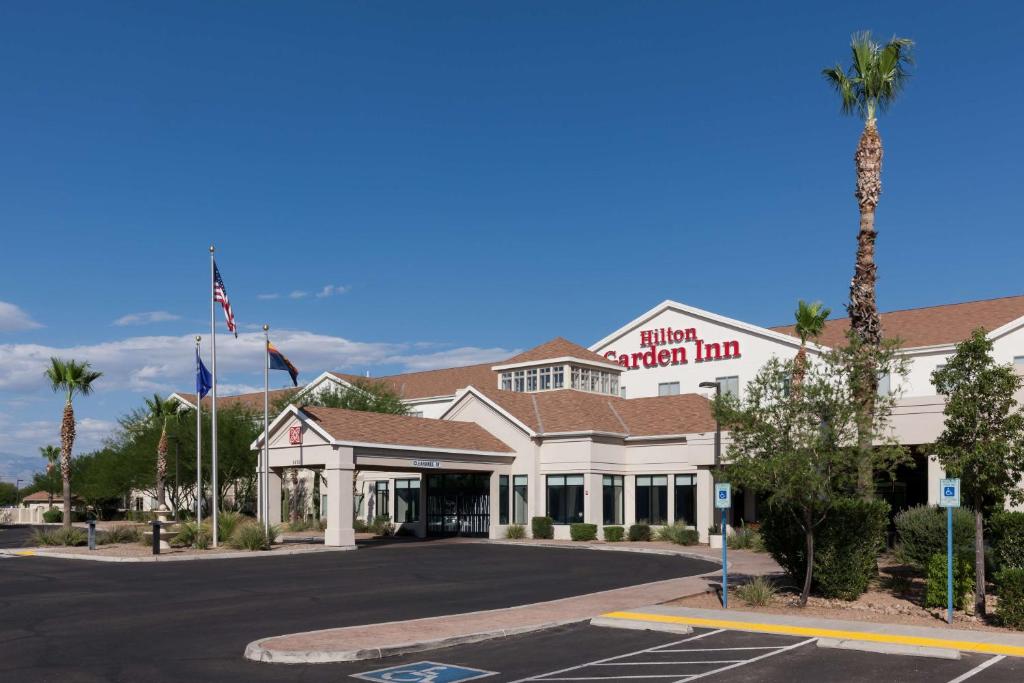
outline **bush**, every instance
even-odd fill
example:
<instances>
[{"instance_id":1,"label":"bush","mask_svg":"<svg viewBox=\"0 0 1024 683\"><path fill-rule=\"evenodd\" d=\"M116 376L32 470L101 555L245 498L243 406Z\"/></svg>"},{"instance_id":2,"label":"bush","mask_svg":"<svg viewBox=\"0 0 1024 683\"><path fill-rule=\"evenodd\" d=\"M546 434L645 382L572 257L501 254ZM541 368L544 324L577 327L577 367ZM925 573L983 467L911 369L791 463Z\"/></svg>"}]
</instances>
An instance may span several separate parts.
<instances>
[{"instance_id":1,"label":"bush","mask_svg":"<svg viewBox=\"0 0 1024 683\"><path fill-rule=\"evenodd\" d=\"M739 527L734 529L734 533L727 537L727 542L728 548L737 550L744 549L756 550L763 547L758 531L748 526L743 522Z\"/></svg>"},{"instance_id":2,"label":"bush","mask_svg":"<svg viewBox=\"0 0 1024 683\"><path fill-rule=\"evenodd\" d=\"M933 555L927 567L927 576L925 602L925 607L947 607L947 555L943 553ZM974 588L974 578L973 555L954 555L953 570L953 602L955 608L965 609L970 603Z\"/></svg>"},{"instance_id":3,"label":"bush","mask_svg":"<svg viewBox=\"0 0 1024 683\"><path fill-rule=\"evenodd\" d=\"M317 530L317 531L321 530L319 521L311 518L303 518L293 522L289 522L287 525L288 530L294 532Z\"/></svg>"},{"instance_id":4,"label":"bush","mask_svg":"<svg viewBox=\"0 0 1024 683\"><path fill-rule=\"evenodd\" d=\"M171 538L170 544L179 547L190 547L198 549L208 549L212 543L212 535L210 527L207 524L201 525L193 521L181 523L175 536Z\"/></svg>"},{"instance_id":5,"label":"bush","mask_svg":"<svg viewBox=\"0 0 1024 683\"><path fill-rule=\"evenodd\" d=\"M574 523L570 525L570 536L573 541L589 541L596 540L597 534L597 525L588 523Z\"/></svg>"},{"instance_id":6,"label":"bush","mask_svg":"<svg viewBox=\"0 0 1024 683\"><path fill-rule=\"evenodd\" d=\"M248 523L240 526L228 542L229 546L236 549L255 551L262 551L269 550L280 529L279 525L271 525L269 535L265 531L262 523Z\"/></svg>"},{"instance_id":7,"label":"bush","mask_svg":"<svg viewBox=\"0 0 1024 683\"><path fill-rule=\"evenodd\" d=\"M812 589L824 597L853 600L863 593L877 570L877 557L884 546L888 524L889 505L883 501L864 501L857 499L839 499L823 521L815 530L815 560ZM761 522L760 533L766 548L775 560L798 585L802 585L806 567L806 538L793 511L782 506L773 506L768 508Z\"/></svg>"},{"instance_id":8,"label":"bush","mask_svg":"<svg viewBox=\"0 0 1024 683\"><path fill-rule=\"evenodd\" d=\"M1024 568L1013 567L1004 569L996 575L997 594L999 599L996 613L1003 625L1020 630L1024 630Z\"/></svg>"},{"instance_id":9,"label":"bush","mask_svg":"<svg viewBox=\"0 0 1024 683\"><path fill-rule=\"evenodd\" d=\"M33 530L32 537L32 543L36 546L83 546L87 544L88 540L88 536L86 531L80 528L74 527L68 529L63 528L51 530L37 528Z\"/></svg>"},{"instance_id":10,"label":"bush","mask_svg":"<svg viewBox=\"0 0 1024 683\"><path fill-rule=\"evenodd\" d=\"M696 545L699 541L699 534L695 529L689 528L682 522L677 522L672 525L668 525L659 529L656 536L657 540L670 542L681 545Z\"/></svg>"},{"instance_id":11,"label":"bush","mask_svg":"<svg viewBox=\"0 0 1024 683\"><path fill-rule=\"evenodd\" d=\"M217 525L218 533L218 541L223 542L228 541L244 523L252 520L238 512L227 510L222 510L218 515Z\"/></svg>"},{"instance_id":12,"label":"bush","mask_svg":"<svg viewBox=\"0 0 1024 683\"><path fill-rule=\"evenodd\" d=\"M1024 512L1001 511L993 515L990 521L990 533L994 559L996 566L1003 570L1008 569L1024 569ZM973 530L970 538L973 543Z\"/></svg>"},{"instance_id":13,"label":"bush","mask_svg":"<svg viewBox=\"0 0 1024 683\"><path fill-rule=\"evenodd\" d=\"M63 521L63 514L62 510L52 507L43 512L43 520L47 523L58 523Z\"/></svg>"},{"instance_id":14,"label":"bush","mask_svg":"<svg viewBox=\"0 0 1024 683\"><path fill-rule=\"evenodd\" d=\"M624 528L621 526L603 526L603 537L606 542L621 542L624 537Z\"/></svg>"},{"instance_id":15,"label":"bush","mask_svg":"<svg viewBox=\"0 0 1024 683\"><path fill-rule=\"evenodd\" d=\"M375 517L368 530L378 536L394 536L396 528L389 515L381 515Z\"/></svg>"},{"instance_id":16,"label":"bush","mask_svg":"<svg viewBox=\"0 0 1024 683\"><path fill-rule=\"evenodd\" d=\"M142 533L139 528L128 524L120 524L110 528L98 536L97 542L104 544L133 543L137 543L141 541L142 537Z\"/></svg>"},{"instance_id":17,"label":"bush","mask_svg":"<svg viewBox=\"0 0 1024 683\"><path fill-rule=\"evenodd\" d=\"M532 517L532 537L535 539L552 539L554 535L553 520L549 517Z\"/></svg>"},{"instance_id":18,"label":"bush","mask_svg":"<svg viewBox=\"0 0 1024 683\"><path fill-rule=\"evenodd\" d=\"M353 530L358 533L365 533L369 531L368 526L364 520L357 518L353 519Z\"/></svg>"},{"instance_id":19,"label":"bush","mask_svg":"<svg viewBox=\"0 0 1024 683\"><path fill-rule=\"evenodd\" d=\"M751 606L765 606L771 603L777 593L775 585L769 580L762 576L758 576L750 581L737 587L735 591L738 597Z\"/></svg>"},{"instance_id":20,"label":"bush","mask_svg":"<svg viewBox=\"0 0 1024 683\"><path fill-rule=\"evenodd\" d=\"M646 541L651 541L651 532L650 525L644 522L630 525L628 533L628 540L633 542Z\"/></svg>"},{"instance_id":21,"label":"bush","mask_svg":"<svg viewBox=\"0 0 1024 683\"><path fill-rule=\"evenodd\" d=\"M940 553L945 555L947 544L946 511L934 506L918 506L898 513L895 518L897 541L895 552L897 558L902 562L922 570L926 570L933 555ZM954 555L973 553L974 535L974 526L973 513L966 508L956 508L953 514L954 540Z\"/></svg>"},{"instance_id":22,"label":"bush","mask_svg":"<svg viewBox=\"0 0 1024 683\"><path fill-rule=\"evenodd\" d=\"M518 524L509 524L506 530L506 539L518 540L526 538L526 531L525 526Z\"/></svg>"}]
</instances>

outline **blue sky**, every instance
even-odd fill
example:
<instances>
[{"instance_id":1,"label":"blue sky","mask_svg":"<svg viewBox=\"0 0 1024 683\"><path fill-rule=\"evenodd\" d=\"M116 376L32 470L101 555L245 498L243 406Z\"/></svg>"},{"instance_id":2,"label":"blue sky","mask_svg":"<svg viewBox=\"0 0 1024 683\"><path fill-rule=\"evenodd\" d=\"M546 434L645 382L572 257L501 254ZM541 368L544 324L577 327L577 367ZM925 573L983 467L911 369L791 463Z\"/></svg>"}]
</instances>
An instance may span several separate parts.
<instances>
[{"instance_id":1,"label":"blue sky","mask_svg":"<svg viewBox=\"0 0 1024 683\"><path fill-rule=\"evenodd\" d=\"M588 345L667 297L759 324L788 323L797 298L818 299L841 311L850 277L857 222L851 161L861 122L839 116L837 99L820 77L820 68L847 59L849 34L859 28L916 39L918 67L903 99L879 123L885 144L884 192L878 215L879 302L885 310L1020 293L1022 146L1019 37L1024 31L1024 9L1009 3L824 3L592 2L8 3L0 6L0 150L0 214L5 262L0 272L0 453L0 477L36 461L35 448L55 439L61 401L41 381L41 362L53 354L89 359L108 375L78 409L82 448L95 447L115 419L150 393L190 385L190 334L208 334L208 243L217 242L221 269L244 333L269 321L278 345L309 379L325 369L381 373L490 360L561 334ZM222 338L223 385L240 389L260 385L258 340L245 334L239 342Z\"/></svg>"}]
</instances>

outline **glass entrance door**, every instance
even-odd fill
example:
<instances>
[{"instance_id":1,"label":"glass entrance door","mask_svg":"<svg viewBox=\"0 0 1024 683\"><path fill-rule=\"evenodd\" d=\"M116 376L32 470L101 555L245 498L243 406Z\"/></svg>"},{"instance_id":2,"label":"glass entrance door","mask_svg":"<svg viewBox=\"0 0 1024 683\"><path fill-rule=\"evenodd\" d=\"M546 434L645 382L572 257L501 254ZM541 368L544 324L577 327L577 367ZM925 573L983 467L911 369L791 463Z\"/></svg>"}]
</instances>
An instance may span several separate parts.
<instances>
[{"instance_id":1,"label":"glass entrance door","mask_svg":"<svg viewBox=\"0 0 1024 683\"><path fill-rule=\"evenodd\" d=\"M487 536L489 532L490 488L490 474L466 473L445 473L443 474L428 474L426 478L427 490L427 534L433 536Z\"/></svg>"}]
</instances>

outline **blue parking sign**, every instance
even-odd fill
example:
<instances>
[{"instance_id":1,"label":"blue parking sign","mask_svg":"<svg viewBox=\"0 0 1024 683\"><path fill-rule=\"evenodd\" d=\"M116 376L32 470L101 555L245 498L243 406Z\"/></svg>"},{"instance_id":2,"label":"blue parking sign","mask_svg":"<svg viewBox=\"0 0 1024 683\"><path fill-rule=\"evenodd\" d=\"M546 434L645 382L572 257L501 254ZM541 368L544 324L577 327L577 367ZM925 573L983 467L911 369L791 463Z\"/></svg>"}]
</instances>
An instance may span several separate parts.
<instances>
[{"instance_id":1,"label":"blue parking sign","mask_svg":"<svg viewBox=\"0 0 1024 683\"><path fill-rule=\"evenodd\" d=\"M960 479L940 479L939 502L939 507L955 508L960 507Z\"/></svg>"},{"instance_id":2,"label":"blue parking sign","mask_svg":"<svg viewBox=\"0 0 1024 683\"><path fill-rule=\"evenodd\" d=\"M452 683L480 679L497 673L472 668L427 661L421 661L352 675L353 678L377 682L398 683Z\"/></svg>"},{"instance_id":3,"label":"blue parking sign","mask_svg":"<svg viewBox=\"0 0 1024 683\"><path fill-rule=\"evenodd\" d=\"M715 507L719 509L727 509L731 507L731 484L727 483L719 483L715 485Z\"/></svg>"}]
</instances>

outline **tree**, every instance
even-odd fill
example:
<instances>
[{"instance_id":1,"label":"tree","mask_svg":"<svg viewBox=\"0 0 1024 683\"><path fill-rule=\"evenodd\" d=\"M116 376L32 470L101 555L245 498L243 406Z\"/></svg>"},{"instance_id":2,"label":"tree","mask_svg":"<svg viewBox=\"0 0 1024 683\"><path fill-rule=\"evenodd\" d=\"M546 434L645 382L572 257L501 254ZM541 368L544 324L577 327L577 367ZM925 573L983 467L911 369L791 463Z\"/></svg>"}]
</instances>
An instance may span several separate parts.
<instances>
[{"instance_id":1,"label":"tree","mask_svg":"<svg viewBox=\"0 0 1024 683\"><path fill-rule=\"evenodd\" d=\"M63 524L65 528L71 528L71 461L75 435L75 420L73 406L73 399L76 394L87 397L92 391L94 382L102 376L101 372L91 370L89 363L51 357L51 366L44 372L54 392L64 392L66 398L60 430L61 440L61 472L63 488Z\"/></svg>"},{"instance_id":2,"label":"tree","mask_svg":"<svg viewBox=\"0 0 1024 683\"><path fill-rule=\"evenodd\" d=\"M0 482L0 506L8 506L17 505L19 501L19 492L16 485L6 482Z\"/></svg>"},{"instance_id":3,"label":"tree","mask_svg":"<svg viewBox=\"0 0 1024 683\"><path fill-rule=\"evenodd\" d=\"M793 361L793 373L791 385L791 391L793 395L798 395L806 372L807 360L806 346L808 339L815 339L820 335L831 312L830 308L825 308L821 302L808 303L800 299L795 314L795 330L801 341L801 345Z\"/></svg>"},{"instance_id":4,"label":"tree","mask_svg":"<svg viewBox=\"0 0 1024 683\"><path fill-rule=\"evenodd\" d=\"M47 460L46 473L49 477L56 469L60 456L60 450L57 446L51 445L39 447L40 455ZM53 496L57 487L48 487L46 490L49 495L48 502L48 507L53 507Z\"/></svg>"},{"instance_id":5,"label":"tree","mask_svg":"<svg viewBox=\"0 0 1024 683\"><path fill-rule=\"evenodd\" d=\"M178 420L180 416L180 403L173 399L163 399L155 393L151 399L145 399L145 403L148 410L150 421L161 426L161 431L156 451L156 496L158 509L166 509L166 488L168 437L167 429L169 422Z\"/></svg>"},{"instance_id":6,"label":"tree","mask_svg":"<svg viewBox=\"0 0 1024 683\"><path fill-rule=\"evenodd\" d=\"M975 614L985 615L985 571L983 515L986 506L1000 508L1008 501L1012 503L1024 503L1024 494L1019 487L1024 471L1024 418L1014 397L1024 380L1016 375L1011 365L996 363L992 355L993 344L983 329L976 329L969 338L957 345L955 354L945 366L932 373L932 381L939 394L946 397L944 429L936 443L936 453L948 476L961 478L962 493L973 507L975 516Z\"/></svg>"},{"instance_id":7,"label":"tree","mask_svg":"<svg viewBox=\"0 0 1024 683\"><path fill-rule=\"evenodd\" d=\"M859 206L860 218L854 274L850 287L850 298L847 306L852 331L868 353L861 359L861 366L855 376L855 388L859 406L858 448L857 455L859 461L858 491L865 499L873 496L873 472L870 468L870 451L873 438L870 427L873 404L877 395L878 371L868 363L874 354L871 350L881 347L882 333L876 300L877 269L874 258L877 233L874 226L875 212L881 194L881 168L883 149L877 126L877 115L887 110L903 90L909 77L907 68L912 62L912 40L894 36L885 46L873 40L869 31L854 34L851 40L852 63L846 71L839 65L823 70L823 75L839 94L843 113L860 116L864 121L864 127L855 153L856 183L855 195Z\"/></svg>"},{"instance_id":8,"label":"tree","mask_svg":"<svg viewBox=\"0 0 1024 683\"><path fill-rule=\"evenodd\" d=\"M715 399L715 413L730 441L726 459L728 475L733 484L746 491L762 492L769 505L793 511L794 521L803 532L806 551L806 566L800 606L806 605L813 578L815 533L839 499L852 495L856 489L859 467L850 453L857 441L859 405L855 397L853 377L859 351L855 343L807 361L799 392L790 392L790 378L794 370L794 361L769 360L747 386L743 401L727 394ZM872 466L891 471L906 458L901 448L891 441L876 445ZM872 425L880 435L886 433L894 398L875 401ZM875 361L904 374L906 361L897 360L893 348L883 347L884 354Z\"/></svg>"}]
</instances>

